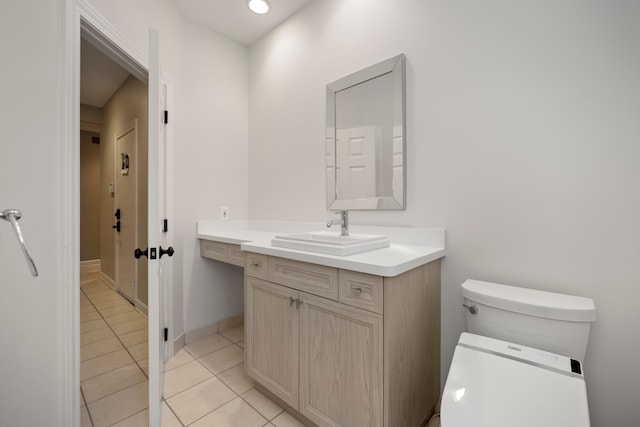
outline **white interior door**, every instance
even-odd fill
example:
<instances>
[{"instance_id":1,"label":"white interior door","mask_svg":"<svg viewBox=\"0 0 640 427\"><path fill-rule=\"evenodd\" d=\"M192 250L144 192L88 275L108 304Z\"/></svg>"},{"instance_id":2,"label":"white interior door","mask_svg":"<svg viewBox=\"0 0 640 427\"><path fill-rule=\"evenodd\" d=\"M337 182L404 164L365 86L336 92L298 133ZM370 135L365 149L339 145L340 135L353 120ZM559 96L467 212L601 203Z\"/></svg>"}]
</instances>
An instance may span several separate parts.
<instances>
[{"instance_id":1,"label":"white interior door","mask_svg":"<svg viewBox=\"0 0 640 427\"><path fill-rule=\"evenodd\" d=\"M336 130L336 158L337 192L338 198L345 199L352 199L376 197L376 148L379 133L375 126L364 126Z\"/></svg>"},{"instance_id":2,"label":"white interior door","mask_svg":"<svg viewBox=\"0 0 640 427\"><path fill-rule=\"evenodd\" d=\"M163 252L170 248L170 235L164 226L164 219L169 219L167 206L170 202L167 175L170 158L167 154L167 136L166 127L163 120L166 89L161 82L159 59L159 36L157 30L151 29L149 40L149 85L148 96L149 108L148 187L148 309L149 329L148 333L149 353L149 426L160 427L161 419L164 361L168 352L164 337L166 325L165 288L170 289L170 256L174 253L171 247L169 254Z\"/></svg>"},{"instance_id":3,"label":"white interior door","mask_svg":"<svg viewBox=\"0 0 640 427\"><path fill-rule=\"evenodd\" d=\"M116 207L119 211L119 216L113 220L120 225L114 231L116 235L115 239L116 249L116 282L117 290L131 302L135 304L136 292L135 287L137 279L136 268L137 261L132 255L137 245L137 187L138 183L137 174L137 124L134 120L124 129L116 135Z\"/></svg>"}]
</instances>

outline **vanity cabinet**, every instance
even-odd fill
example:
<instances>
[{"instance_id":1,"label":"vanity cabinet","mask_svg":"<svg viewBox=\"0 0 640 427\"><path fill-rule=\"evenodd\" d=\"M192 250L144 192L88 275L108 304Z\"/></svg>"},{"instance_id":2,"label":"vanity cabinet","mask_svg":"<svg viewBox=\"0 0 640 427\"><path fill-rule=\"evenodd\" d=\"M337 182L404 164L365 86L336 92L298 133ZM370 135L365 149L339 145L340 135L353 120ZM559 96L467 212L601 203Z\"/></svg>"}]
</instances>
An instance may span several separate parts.
<instances>
[{"instance_id":1,"label":"vanity cabinet","mask_svg":"<svg viewBox=\"0 0 640 427\"><path fill-rule=\"evenodd\" d=\"M245 267L246 257L245 252L241 250L239 245L207 240L200 240L200 255L203 257L240 266Z\"/></svg>"},{"instance_id":2,"label":"vanity cabinet","mask_svg":"<svg viewBox=\"0 0 640 427\"><path fill-rule=\"evenodd\" d=\"M275 257L248 253L245 275L245 364L248 375L307 419L320 426L368 426L405 427L419 426L431 413L440 391L440 261L434 261L395 277L384 277ZM266 269L252 270L248 268L251 257L266 261Z\"/></svg>"}]
</instances>

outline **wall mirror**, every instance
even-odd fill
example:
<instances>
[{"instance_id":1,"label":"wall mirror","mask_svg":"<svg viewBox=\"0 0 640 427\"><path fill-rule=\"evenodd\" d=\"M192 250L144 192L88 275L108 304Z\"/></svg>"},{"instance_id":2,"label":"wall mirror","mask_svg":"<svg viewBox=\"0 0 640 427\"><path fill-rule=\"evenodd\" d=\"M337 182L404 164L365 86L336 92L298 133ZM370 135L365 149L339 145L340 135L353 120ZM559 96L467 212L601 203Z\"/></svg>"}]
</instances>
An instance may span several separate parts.
<instances>
[{"instance_id":1,"label":"wall mirror","mask_svg":"<svg viewBox=\"0 0 640 427\"><path fill-rule=\"evenodd\" d=\"M329 210L384 210L405 209L405 59L405 55L401 54L335 81L326 86L326 117L327 122L326 151L327 206Z\"/></svg>"}]
</instances>

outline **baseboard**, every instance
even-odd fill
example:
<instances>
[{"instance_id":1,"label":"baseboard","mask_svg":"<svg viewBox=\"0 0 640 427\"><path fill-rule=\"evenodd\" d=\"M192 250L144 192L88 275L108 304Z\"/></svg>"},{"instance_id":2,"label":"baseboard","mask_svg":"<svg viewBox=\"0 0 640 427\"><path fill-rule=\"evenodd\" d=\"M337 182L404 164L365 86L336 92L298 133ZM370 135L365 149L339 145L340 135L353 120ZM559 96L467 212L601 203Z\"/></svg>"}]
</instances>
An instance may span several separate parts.
<instances>
[{"instance_id":1,"label":"baseboard","mask_svg":"<svg viewBox=\"0 0 640 427\"><path fill-rule=\"evenodd\" d=\"M185 333L184 338L185 345L224 331L240 326L244 324L244 313L229 318L223 319L217 322L196 329Z\"/></svg>"},{"instance_id":2,"label":"baseboard","mask_svg":"<svg viewBox=\"0 0 640 427\"><path fill-rule=\"evenodd\" d=\"M218 333L240 326L244 325L244 313L236 316L222 320L217 322L218 326Z\"/></svg>"},{"instance_id":3,"label":"baseboard","mask_svg":"<svg viewBox=\"0 0 640 427\"><path fill-rule=\"evenodd\" d=\"M174 355L178 353L185 345L185 334L181 334L179 337L174 340L173 351Z\"/></svg>"},{"instance_id":4,"label":"baseboard","mask_svg":"<svg viewBox=\"0 0 640 427\"><path fill-rule=\"evenodd\" d=\"M136 299L135 306L136 309L146 317L148 318L148 306L140 301L141 300Z\"/></svg>"},{"instance_id":5,"label":"baseboard","mask_svg":"<svg viewBox=\"0 0 640 427\"><path fill-rule=\"evenodd\" d=\"M81 274L84 273L92 273L99 272L101 268L101 260L99 259L93 259L95 260L90 260L80 261L80 270Z\"/></svg>"},{"instance_id":6,"label":"baseboard","mask_svg":"<svg viewBox=\"0 0 640 427\"><path fill-rule=\"evenodd\" d=\"M99 274L99 278L103 281L114 290L116 289L115 282L115 281L103 272L101 271Z\"/></svg>"},{"instance_id":7,"label":"baseboard","mask_svg":"<svg viewBox=\"0 0 640 427\"><path fill-rule=\"evenodd\" d=\"M201 327L191 331L185 333L185 344L190 344L188 343L194 342L212 335L216 334L218 330L218 324L216 321L215 323Z\"/></svg>"}]
</instances>

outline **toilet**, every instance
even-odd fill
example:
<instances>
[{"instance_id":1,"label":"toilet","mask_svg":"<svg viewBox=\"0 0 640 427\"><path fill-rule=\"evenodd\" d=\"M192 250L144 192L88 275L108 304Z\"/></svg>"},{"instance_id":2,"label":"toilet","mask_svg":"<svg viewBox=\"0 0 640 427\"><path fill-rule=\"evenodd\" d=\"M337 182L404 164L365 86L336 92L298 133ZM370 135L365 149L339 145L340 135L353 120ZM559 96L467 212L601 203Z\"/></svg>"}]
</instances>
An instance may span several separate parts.
<instances>
[{"instance_id":1,"label":"toilet","mask_svg":"<svg viewBox=\"0 0 640 427\"><path fill-rule=\"evenodd\" d=\"M586 427L590 426L586 387L582 365L589 337L590 324L595 320L595 307L592 299L467 279L462 285L467 331L461 335L456 347L442 396L440 414L440 427L568 427Z\"/></svg>"}]
</instances>

